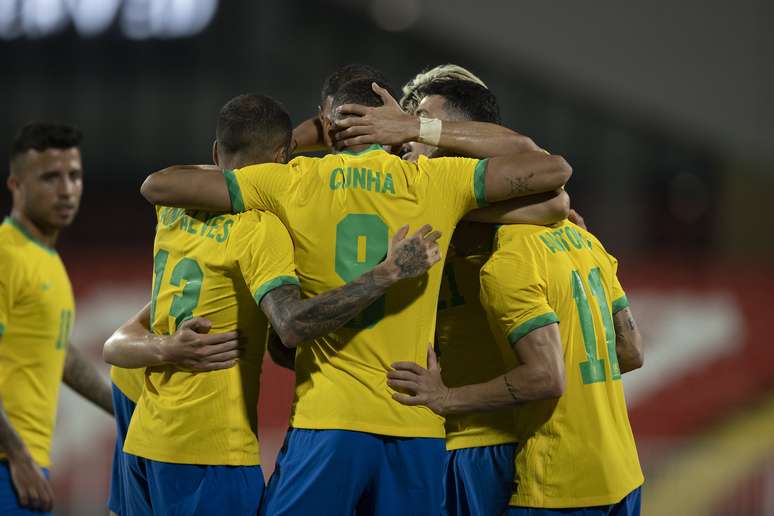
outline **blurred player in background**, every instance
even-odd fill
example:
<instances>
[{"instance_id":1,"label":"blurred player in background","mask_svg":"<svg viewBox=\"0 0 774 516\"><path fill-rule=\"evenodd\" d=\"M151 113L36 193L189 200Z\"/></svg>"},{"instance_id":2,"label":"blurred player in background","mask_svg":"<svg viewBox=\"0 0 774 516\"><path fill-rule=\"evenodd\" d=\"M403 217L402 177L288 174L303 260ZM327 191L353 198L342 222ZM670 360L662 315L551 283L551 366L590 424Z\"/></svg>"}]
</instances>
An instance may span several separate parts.
<instances>
[{"instance_id":1,"label":"blurred player in background","mask_svg":"<svg viewBox=\"0 0 774 516\"><path fill-rule=\"evenodd\" d=\"M444 450L443 419L425 410L405 407L393 402L384 374L397 357L414 356L419 360L434 337L435 314L442 270L434 267L427 276L393 289L348 326L298 348L296 359L296 394L290 429L267 491L267 501L261 510L266 514L398 514L405 513L434 514L439 510ZM379 145L337 142L340 153L318 158L298 157L287 165L259 165L238 170L226 180L220 171L178 166L151 175L143 185L143 193L152 203L219 210L266 209L276 213L288 227L296 245L296 262L303 290L310 294L334 287L381 262L385 254L389 237L403 220L417 226L426 221L444 233L439 245L445 252L453 227L464 214L481 205L522 195L555 190L566 182L571 172L564 159L537 151L490 159L448 158L410 163L385 152ZM412 130L384 143L392 145L416 140L423 134L432 141L441 140L451 147L472 131L493 135L478 149L484 157L513 132L499 126L469 127L451 125L450 136L434 122L423 130L418 118L410 115ZM337 121L383 104L369 79L348 82L334 94L330 119L323 120L324 131L331 134Z\"/></svg>"},{"instance_id":2,"label":"blurred player in background","mask_svg":"<svg viewBox=\"0 0 774 516\"><path fill-rule=\"evenodd\" d=\"M80 150L81 132L67 125L34 123L21 128L13 143L10 154L10 174L7 181L13 200L12 211L0 227L0 375L0 514L12 516L52 511L53 494L49 481L50 449L55 420L60 382L64 382L80 394L112 414L109 386L92 364L69 342L75 314L73 293L67 273L55 247L59 232L71 224L77 214L83 187L83 174Z\"/></svg>"},{"instance_id":3,"label":"blurred player in background","mask_svg":"<svg viewBox=\"0 0 774 516\"><path fill-rule=\"evenodd\" d=\"M518 407L517 428L518 443L513 490L507 514L516 516L537 514L638 515L640 511L640 488L643 478L625 404L621 374L642 366L641 339L617 275L617 262L594 236L569 221L550 228L526 225L500 226L494 252L481 271L481 302L501 344L513 347L518 365L508 372L481 383L450 388L445 385L432 348L428 352L429 369L410 363L395 363L396 372L390 373L390 384L411 391L411 396L395 395L403 404L427 406L440 415L464 414Z\"/></svg>"},{"instance_id":4,"label":"blurred player in background","mask_svg":"<svg viewBox=\"0 0 774 516\"><path fill-rule=\"evenodd\" d=\"M441 258L435 241L439 235L428 230L405 239L406 227L393 238L386 260L343 286L302 301L293 263L293 247L285 228L272 213L253 211L241 214L214 216L201 212L185 212L181 209L158 208L153 298L149 306L106 343L105 356L113 363L128 367L149 366L146 384L132 418L125 444L126 453L143 458L130 462L127 514L255 514L262 494L263 479L259 464L256 409L268 319L289 348L338 328L386 292L393 283L422 274ZM244 94L228 102L220 112L213 161L229 171L252 164L286 161L291 135L290 119L284 109L266 96ZM198 352L212 361L210 373L192 372L161 360L168 341L175 343L176 337L165 337L188 324L195 332L240 330L246 343L236 368L236 333L219 335L225 342L204 345ZM193 363L193 370L207 364Z\"/></svg>"}]
</instances>

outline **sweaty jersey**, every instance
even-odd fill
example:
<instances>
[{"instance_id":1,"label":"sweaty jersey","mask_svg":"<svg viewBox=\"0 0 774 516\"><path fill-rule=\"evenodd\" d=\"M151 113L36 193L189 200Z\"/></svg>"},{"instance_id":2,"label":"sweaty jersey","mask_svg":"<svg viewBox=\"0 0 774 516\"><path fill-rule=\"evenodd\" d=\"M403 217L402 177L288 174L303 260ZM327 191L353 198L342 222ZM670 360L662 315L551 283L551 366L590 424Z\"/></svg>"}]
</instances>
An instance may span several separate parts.
<instances>
[{"instance_id":1,"label":"sweaty jersey","mask_svg":"<svg viewBox=\"0 0 774 516\"><path fill-rule=\"evenodd\" d=\"M10 423L20 436L36 463L44 467L50 466L50 449L57 407L59 386L62 379L65 356L74 322L75 307L71 285L62 261L56 251L33 238L22 226L8 216L0 227L0 351L0 399ZM0 453L1 460L6 454Z\"/></svg>"},{"instance_id":2,"label":"sweaty jersey","mask_svg":"<svg viewBox=\"0 0 774 516\"><path fill-rule=\"evenodd\" d=\"M239 215L211 215L171 208L158 208L158 222L154 247L153 289L151 299L151 323L153 332L162 335L172 335L184 321L193 317L204 317L212 322L211 334L239 330L248 341L236 367L218 371L190 373L171 366L147 368L144 386L130 424L124 448L127 453L163 462L210 465L256 465L260 463L257 433L257 408L260 375L268 321L257 305L267 292L282 285L299 283L294 272L292 243L284 227L274 215L256 211Z\"/></svg>"},{"instance_id":3,"label":"sweaty jersey","mask_svg":"<svg viewBox=\"0 0 774 516\"><path fill-rule=\"evenodd\" d=\"M297 157L287 165L269 164L255 165L226 174L234 210L265 209L276 213L289 229L295 245L295 259L303 292L309 297L352 281L378 264L385 257L391 236L406 223L413 234L425 222L444 233L439 243L444 254L457 221L467 212L484 203L486 161L463 158L420 159L417 163L406 162L375 145L359 153L330 154L322 158ZM393 390L386 385L386 374L396 360L425 363L427 346L434 341L435 315L442 270L438 265L421 277L395 286L345 327L298 347L295 364L296 385L291 424L298 428L351 430L405 437L444 437L443 419L424 407L406 407L392 399Z\"/></svg>"},{"instance_id":4,"label":"sweaty jersey","mask_svg":"<svg viewBox=\"0 0 774 516\"><path fill-rule=\"evenodd\" d=\"M443 381L449 388L486 382L509 371L517 365L515 354L503 339L496 339L490 330L486 315L479 299L480 284L479 277L480 271L489 256L485 254L453 258L446 261L438 306L437 337ZM446 450L515 443L517 439L515 431L515 413L513 409L450 415L446 417Z\"/></svg>"},{"instance_id":5,"label":"sweaty jersey","mask_svg":"<svg viewBox=\"0 0 774 516\"><path fill-rule=\"evenodd\" d=\"M566 373L566 388L561 398L529 402L517 410L517 430L520 446L517 452L515 486L510 505L550 508L583 507L617 503L644 481L628 417L615 347L616 339L612 315L629 304L617 278L617 262L594 236L567 220L553 227L522 225L503 226L498 231L495 253L481 272L481 300L498 335L513 345L530 331L559 321Z\"/></svg>"}]
</instances>

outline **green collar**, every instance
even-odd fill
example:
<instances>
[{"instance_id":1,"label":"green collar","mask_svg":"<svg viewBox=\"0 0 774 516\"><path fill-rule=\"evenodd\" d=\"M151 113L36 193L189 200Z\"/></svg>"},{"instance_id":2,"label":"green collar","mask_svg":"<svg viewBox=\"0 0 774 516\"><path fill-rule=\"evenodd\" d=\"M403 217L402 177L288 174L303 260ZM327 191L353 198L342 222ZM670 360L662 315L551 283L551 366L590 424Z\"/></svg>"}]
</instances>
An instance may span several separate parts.
<instances>
[{"instance_id":1,"label":"green collar","mask_svg":"<svg viewBox=\"0 0 774 516\"><path fill-rule=\"evenodd\" d=\"M353 155L355 156L359 155L376 150L384 151L384 149L381 145L373 144L361 151L357 152L346 150L341 151L340 153L344 154Z\"/></svg>"},{"instance_id":2,"label":"green collar","mask_svg":"<svg viewBox=\"0 0 774 516\"><path fill-rule=\"evenodd\" d=\"M21 233L29 240L51 254L57 254L56 250L50 247L34 237L21 225L15 220L8 216L4 219L3 223L8 224L12 226Z\"/></svg>"}]
</instances>

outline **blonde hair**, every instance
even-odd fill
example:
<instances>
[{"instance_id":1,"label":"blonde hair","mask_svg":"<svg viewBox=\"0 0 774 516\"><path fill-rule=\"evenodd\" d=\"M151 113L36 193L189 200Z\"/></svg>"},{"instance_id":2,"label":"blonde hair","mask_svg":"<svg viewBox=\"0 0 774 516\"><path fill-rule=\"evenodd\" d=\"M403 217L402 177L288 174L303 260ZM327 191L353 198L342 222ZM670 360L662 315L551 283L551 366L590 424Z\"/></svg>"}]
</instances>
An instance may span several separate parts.
<instances>
[{"instance_id":1,"label":"blonde hair","mask_svg":"<svg viewBox=\"0 0 774 516\"><path fill-rule=\"evenodd\" d=\"M400 100L400 104L404 110L412 113L416 110L421 99L419 96L419 90L424 86L430 83L438 81L457 80L463 80L475 83L487 89L486 84L478 77L468 70L458 65L450 64L446 64L437 66L419 73L402 88L403 96Z\"/></svg>"}]
</instances>

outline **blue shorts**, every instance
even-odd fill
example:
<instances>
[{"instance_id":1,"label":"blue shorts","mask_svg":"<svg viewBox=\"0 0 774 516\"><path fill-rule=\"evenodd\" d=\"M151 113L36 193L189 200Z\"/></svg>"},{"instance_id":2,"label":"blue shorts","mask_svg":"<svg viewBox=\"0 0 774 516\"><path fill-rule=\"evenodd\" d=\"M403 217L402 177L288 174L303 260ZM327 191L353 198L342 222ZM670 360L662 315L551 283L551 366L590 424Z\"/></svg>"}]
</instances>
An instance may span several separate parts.
<instances>
[{"instance_id":1,"label":"blue shorts","mask_svg":"<svg viewBox=\"0 0 774 516\"><path fill-rule=\"evenodd\" d=\"M121 515L126 514L126 508L124 502L124 493L127 488L127 474L128 462L135 460L134 456L123 453L123 446L135 405L116 385L112 383L112 398L116 428L116 439L113 458L109 500L108 505L109 510L116 514Z\"/></svg>"},{"instance_id":2,"label":"blue shorts","mask_svg":"<svg viewBox=\"0 0 774 516\"><path fill-rule=\"evenodd\" d=\"M154 461L136 456L134 461L129 464L127 489L124 493L126 508L126 516L256 516L264 490L264 481L261 466L221 466L178 464Z\"/></svg>"},{"instance_id":3,"label":"blue shorts","mask_svg":"<svg viewBox=\"0 0 774 516\"><path fill-rule=\"evenodd\" d=\"M507 508L512 492L515 466L514 459L516 443L459 449L447 452L444 473L444 488L441 514L445 516L489 515L500 515Z\"/></svg>"},{"instance_id":4,"label":"blue shorts","mask_svg":"<svg viewBox=\"0 0 774 516\"><path fill-rule=\"evenodd\" d=\"M516 507L509 507L506 516L639 516L641 505L641 487L637 487L618 503L609 505L579 508L546 509L538 508Z\"/></svg>"},{"instance_id":5,"label":"blue shorts","mask_svg":"<svg viewBox=\"0 0 774 516\"><path fill-rule=\"evenodd\" d=\"M442 438L403 438L343 430L290 429L277 459L275 470L270 480L260 514L270 516L299 515L333 516L368 515L437 515L440 511L445 444Z\"/></svg>"},{"instance_id":6,"label":"blue shorts","mask_svg":"<svg viewBox=\"0 0 774 516\"><path fill-rule=\"evenodd\" d=\"M10 469L6 460L0 460L0 515L5 516L50 516L52 512L43 512L29 509L21 506L11 479ZM50 478L48 468L42 468L46 479Z\"/></svg>"}]
</instances>

